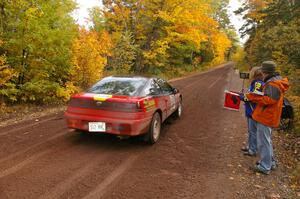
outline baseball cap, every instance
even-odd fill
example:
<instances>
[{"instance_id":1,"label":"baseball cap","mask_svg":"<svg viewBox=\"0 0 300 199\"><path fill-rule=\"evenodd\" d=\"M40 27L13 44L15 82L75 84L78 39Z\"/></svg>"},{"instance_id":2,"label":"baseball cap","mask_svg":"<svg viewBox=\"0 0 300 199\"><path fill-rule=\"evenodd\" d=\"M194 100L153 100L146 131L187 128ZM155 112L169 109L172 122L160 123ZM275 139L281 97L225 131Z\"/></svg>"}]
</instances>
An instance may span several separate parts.
<instances>
[{"instance_id":1,"label":"baseball cap","mask_svg":"<svg viewBox=\"0 0 300 199\"><path fill-rule=\"evenodd\" d=\"M275 73L276 67L276 63L272 61L265 61L262 63L261 70L263 73L271 74Z\"/></svg>"}]
</instances>

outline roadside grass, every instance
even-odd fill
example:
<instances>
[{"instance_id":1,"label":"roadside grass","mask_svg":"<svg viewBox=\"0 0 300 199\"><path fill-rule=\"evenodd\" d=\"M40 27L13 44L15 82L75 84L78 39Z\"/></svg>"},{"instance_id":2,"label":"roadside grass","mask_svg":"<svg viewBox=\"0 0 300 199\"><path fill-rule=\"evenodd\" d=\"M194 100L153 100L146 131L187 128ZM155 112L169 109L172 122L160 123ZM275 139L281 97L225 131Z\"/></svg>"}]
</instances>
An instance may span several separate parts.
<instances>
[{"instance_id":1,"label":"roadside grass","mask_svg":"<svg viewBox=\"0 0 300 199\"><path fill-rule=\"evenodd\" d=\"M294 191L298 198L299 196L300 198L300 136L295 133L285 133L279 132L275 137L276 141L280 148L279 151L279 157L278 157L281 164L285 169L287 171L290 185L291 189Z\"/></svg>"},{"instance_id":2,"label":"roadside grass","mask_svg":"<svg viewBox=\"0 0 300 199\"><path fill-rule=\"evenodd\" d=\"M9 125L23 121L31 119L35 119L52 114L58 113L64 111L66 107L66 105L61 103L57 104L58 103L54 104L43 105L33 104L25 104L9 105L1 104L0 107L0 127Z\"/></svg>"},{"instance_id":3,"label":"roadside grass","mask_svg":"<svg viewBox=\"0 0 300 199\"><path fill-rule=\"evenodd\" d=\"M291 102L294 108L294 129L286 135L285 144L288 151L289 149L289 153L287 162L291 168L291 173L290 180L291 188L297 192L297 197L299 197L300 199L300 96L296 96L289 93L288 93L287 97Z\"/></svg>"}]
</instances>

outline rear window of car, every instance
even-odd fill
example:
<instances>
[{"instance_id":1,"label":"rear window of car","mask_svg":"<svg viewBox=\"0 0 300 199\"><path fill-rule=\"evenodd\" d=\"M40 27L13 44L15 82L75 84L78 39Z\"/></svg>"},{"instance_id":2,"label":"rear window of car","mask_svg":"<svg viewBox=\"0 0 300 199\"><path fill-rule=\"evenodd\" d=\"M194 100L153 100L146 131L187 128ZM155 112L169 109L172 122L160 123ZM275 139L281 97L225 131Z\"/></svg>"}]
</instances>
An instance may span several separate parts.
<instances>
[{"instance_id":1,"label":"rear window of car","mask_svg":"<svg viewBox=\"0 0 300 199\"><path fill-rule=\"evenodd\" d=\"M118 95L127 96L138 96L147 82L147 78L127 78L121 77L123 78L111 77L107 77L98 82L94 85L88 90L89 93L102 94Z\"/></svg>"}]
</instances>

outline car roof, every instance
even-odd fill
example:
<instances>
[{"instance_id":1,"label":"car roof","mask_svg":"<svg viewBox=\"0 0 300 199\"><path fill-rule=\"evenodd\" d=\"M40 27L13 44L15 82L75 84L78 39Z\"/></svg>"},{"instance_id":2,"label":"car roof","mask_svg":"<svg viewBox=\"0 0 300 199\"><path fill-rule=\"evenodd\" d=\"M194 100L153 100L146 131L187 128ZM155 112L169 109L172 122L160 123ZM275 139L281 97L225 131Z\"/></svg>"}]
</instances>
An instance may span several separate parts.
<instances>
[{"instance_id":1,"label":"car roof","mask_svg":"<svg viewBox=\"0 0 300 199\"><path fill-rule=\"evenodd\" d=\"M109 76L104 78L122 78L137 79L147 79L150 80L148 79L158 78L156 77L144 75L112 75L114 76Z\"/></svg>"}]
</instances>

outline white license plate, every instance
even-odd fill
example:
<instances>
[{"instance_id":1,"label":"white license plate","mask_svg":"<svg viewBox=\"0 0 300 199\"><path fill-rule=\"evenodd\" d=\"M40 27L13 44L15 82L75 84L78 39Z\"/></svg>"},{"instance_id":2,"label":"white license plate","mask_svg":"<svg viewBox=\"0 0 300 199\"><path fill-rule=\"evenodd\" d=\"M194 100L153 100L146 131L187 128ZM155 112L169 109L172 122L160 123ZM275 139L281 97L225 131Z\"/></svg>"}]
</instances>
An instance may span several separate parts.
<instances>
[{"instance_id":1,"label":"white license plate","mask_svg":"<svg viewBox=\"0 0 300 199\"><path fill-rule=\"evenodd\" d=\"M106 130L106 124L103 122L89 122L89 132L105 132Z\"/></svg>"}]
</instances>

